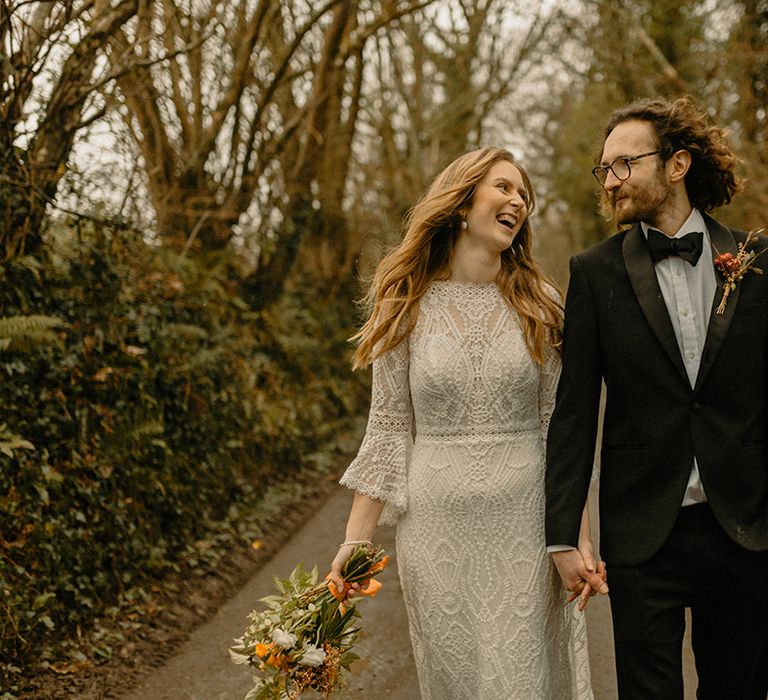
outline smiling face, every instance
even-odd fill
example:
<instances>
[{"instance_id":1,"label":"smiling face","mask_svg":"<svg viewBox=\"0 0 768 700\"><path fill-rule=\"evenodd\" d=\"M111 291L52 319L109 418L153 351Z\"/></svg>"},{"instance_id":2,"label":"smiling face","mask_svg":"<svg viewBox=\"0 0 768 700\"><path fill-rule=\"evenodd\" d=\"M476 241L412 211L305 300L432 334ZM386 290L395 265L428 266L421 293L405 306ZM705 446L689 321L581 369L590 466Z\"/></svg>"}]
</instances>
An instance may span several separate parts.
<instances>
[{"instance_id":1,"label":"smiling face","mask_svg":"<svg viewBox=\"0 0 768 700\"><path fill-rule=\"evenodd\" d=\"M464 217L467 227L461 231L461 236L474 245L485 248L494 253L499 253L511 246L524 223L528 214L529 195L522 176L518 168L508 161L499 161L491 167L483 179L478 183L469 209Z\"/></svg>"},{"instance_id":2,"label":"smiling face","mask_svg":"<svg viewBox=\"0 0 768 700\"><path fill-rule=\"evenodd\" d=\"M630 163L631 175L627 180L621 181L610 171L603 186L612 211L618 224L627 224L645 221L653 226L665 212L671 195L670 184L667 180L665 170L660 164L659 155L652 155ZM630 157L653 151L658 148L652 126L647 121L631 120L617 125L605 140L600 164L607 165L621 157Z\"/></svg>"}]
</instances>

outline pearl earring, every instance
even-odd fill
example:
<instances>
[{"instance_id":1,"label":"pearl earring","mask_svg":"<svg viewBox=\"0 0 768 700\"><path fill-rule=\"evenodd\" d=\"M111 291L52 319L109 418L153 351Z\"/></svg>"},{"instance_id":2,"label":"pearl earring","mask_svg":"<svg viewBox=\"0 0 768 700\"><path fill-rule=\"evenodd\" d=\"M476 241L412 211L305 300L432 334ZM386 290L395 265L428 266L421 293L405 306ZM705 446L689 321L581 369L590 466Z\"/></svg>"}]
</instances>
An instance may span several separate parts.
<instances>
[{"instance_id":1,"label":"pearl earring","mask_svg":"<svg viewBox=\"0 0 768 700\"><path fill-rule=\"evenodd\" d=\"M462 219L461 224L461 228L465 231L468 227L467 221Z\"/></svg>"}]
</instances>

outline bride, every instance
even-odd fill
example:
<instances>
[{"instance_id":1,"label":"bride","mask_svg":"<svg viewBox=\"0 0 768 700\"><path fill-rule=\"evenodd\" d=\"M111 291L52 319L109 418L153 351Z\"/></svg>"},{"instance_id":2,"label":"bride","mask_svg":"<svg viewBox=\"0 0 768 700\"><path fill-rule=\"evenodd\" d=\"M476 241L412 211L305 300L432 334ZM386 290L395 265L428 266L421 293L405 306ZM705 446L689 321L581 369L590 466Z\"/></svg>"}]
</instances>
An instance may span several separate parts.
<instances>
[{"instance_id":1,"label":"bride","mask_svg":"<svg viewBox=\"0 0 768 700\"><path fill-rule=\"evenodd\" d=\"M422 697L426 700L591 698L584 617L575 613L546 552L544 534L544 445L559 372L562 318L560 297L531 257L532 233L528 218L534 208L534 195L526 172L507 150L488 148L464 154L440 173L407 217L403 241L379 263L369 295L373 313L356 336L355 369L373 363L372 403L366 434L358 454L340 481L356 491L343 542L332 564L332 579L341 590L340 570L357 545L370 544L378 523L396 524L397 559ZM605 577L604 564L595 562L585 512L579 546L590 581L570 595L581 611Z\"/></svg>"}]
</instances>

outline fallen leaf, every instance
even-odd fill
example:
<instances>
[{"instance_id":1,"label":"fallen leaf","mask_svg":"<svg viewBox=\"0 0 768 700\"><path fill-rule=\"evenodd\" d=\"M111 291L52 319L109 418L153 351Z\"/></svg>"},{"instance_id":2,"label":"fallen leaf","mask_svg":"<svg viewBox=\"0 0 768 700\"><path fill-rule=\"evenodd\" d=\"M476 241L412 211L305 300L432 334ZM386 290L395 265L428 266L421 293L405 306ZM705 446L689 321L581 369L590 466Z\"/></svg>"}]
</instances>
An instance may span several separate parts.
<instances>
[{"instance_id":1,"label":"fallen leaf","mask_svg":"<svg viewBox=\"0 0 768 700\"><path fill-rule=\"evenodd\" d=\"M136 357L141 356L147 354L148 351L144 348L132 345L127 345L125 348L125 353L132 357Z\"/></svg>"},{"instance_id":2,"label":"fallen leaf","mask_svg":"<svg viewBox=\"0 0 768 700\"><path fill-rule=\"evenodd\" d=\"M114 368L108 366L102 368L95 373L92 377L92 381L105 382L109 376L114 373Z\"/></svg>"}]
</instances>

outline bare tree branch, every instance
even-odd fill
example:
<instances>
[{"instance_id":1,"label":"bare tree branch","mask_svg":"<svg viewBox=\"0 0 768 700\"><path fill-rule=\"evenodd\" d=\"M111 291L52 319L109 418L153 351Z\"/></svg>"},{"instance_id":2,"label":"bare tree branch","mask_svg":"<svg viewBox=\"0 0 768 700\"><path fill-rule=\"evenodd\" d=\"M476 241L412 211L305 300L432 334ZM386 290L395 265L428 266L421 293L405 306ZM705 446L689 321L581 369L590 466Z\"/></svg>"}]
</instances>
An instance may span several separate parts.
<instances>
[{"instance_id":1,"label":"bare tree branch","mask_svg":"<svg viewBox=\"0 0 768 700\"><path fill-rule=\"evenodd\" d=\"M255 44L258 40L265 17L269 8L269 0L260 0L243 35L239 37L236 42L239 50L232 72L232 80L227 90L223 92L212 115L209 127L205 130L199 133L199 138L191 157L191 164L197 164L201 158L206 158L218 136L227 114L232 107L241 97L248 78L248 69Z\"/></svg>"},{"instance_id":2,"label":"bare tree branch","mask_svg":"<svg viewBox=\"0 0 768 700\"><path fill-rule=\"evenodd\" d=\"M154 58L149 57L145 59L135 59L129 64L116 66L100 79L87 86L86 92L91 92L102 88L111 82L116 81L130 72L139 69L146 69L159 64L166 63L173 64L175 58L193 52L203 44L210 38L210 34L202 36L193 42L170 52Z\"/></svg>"},{"instance_id":3,"label":"bare tree branch","mask_svg":"<svg viewBox=\"0 0 768 700\"><path fill-rule=\"evenodd\" d=\"M82 114L85 101L94 90L92 74L104 42L136 13L138 0L124 0L113 6L106 0L65 5L58 16L53 12L59 5L54 3L37 6L26 24L18 18L25 29L12 60L16 61L13 76L3 76L7 89L0 104L3 118L0 122L0 162L6 177L0 187L0 257L6 259L25 251L34 251L41 242L41 225L46 205L53 199L62 176L78 129L99 116L99 112L84 120ZM56 34L63 34L69 22L84 26L85 34L76 42L70 37L71 50L54 77L42 116L21 156L16 155L15 138L21 134L19 123L23 115L24 106L32 94L33 82L60 41ZM8 27L4 40L12 43L13 15L4 3L3 27ZM92 8L93 12L85 26L86 12ZM12 10L17 12L21 5L17 4Z\"/></svg>"},{"instance_id":4,"label":"bare tree branch","mask_svg":"<svg viewBox=\"0 0 768 700\"><path fill-rule=\"evenodd\" d=\"M658 66L665 78L673 85L675 89L683 93L688 92L689 88L678 72L667 59L664 54L638 21L634 21L632 27L633 32L637 39L649 53L654 61Z\"/></svg>"},{"instance_id":5,"label":"bare tree branch","mask_svg":"<svg viewBox=\"0 0 768 700\"><path fill-rule=\"evenodd\" d=\"M347 47L343 55L346 58L355 54L361 51L369 39L376 34L383 28L391 26L398 20L402 18L415 13L437 2L437 0L425 0L398 10L394 4L388 11L383 12L371 25L361 27Z\"/></svg>"}]
</instances>

